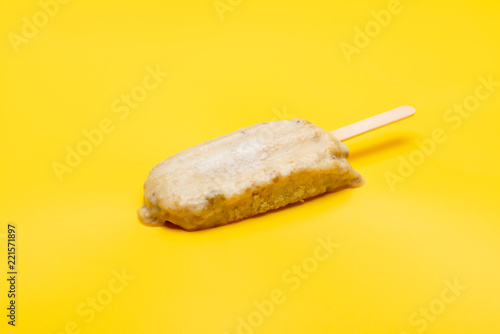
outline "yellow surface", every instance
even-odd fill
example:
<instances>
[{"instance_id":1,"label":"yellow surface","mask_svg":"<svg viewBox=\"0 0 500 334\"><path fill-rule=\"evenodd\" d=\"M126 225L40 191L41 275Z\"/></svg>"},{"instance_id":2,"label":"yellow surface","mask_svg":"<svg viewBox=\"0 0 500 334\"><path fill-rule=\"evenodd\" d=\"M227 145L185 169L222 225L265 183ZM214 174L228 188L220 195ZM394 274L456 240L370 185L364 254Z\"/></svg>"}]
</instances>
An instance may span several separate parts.
<instances>
[{"instance_id":1,"label":"yellow surface","mask_svg":"<svg viewBox=\"0 0 500 334\"><path fill-rule=\"evenodd\" d=\"M0 229L2 278L7 276L6 232L9 221L16 226L17 267L16 328L7 325L7 280L0 281L2 333L491 333L500 333L500 229L499 225L500 149L498 135L500 100L500 46L497 1L401 1L399 5L385 1L366 2L222 0L216 11L213 1L75 1L49 8L53 16L44 15L38 1L1 1L0 143L2 148ZM403 122L349 141L352 165L368 180L362 188L330 194L284 209L224 227L193 233L171 228L148 228L139 224L135 211L142 201L142 185L152 165L185 148L254 123L298 116L309 120L326 129L334 129L400 105L414 105L418 115ZM61 171L59 181L53 166L66 164L67 147L88 153ZM131 92L140 100L134 108L126 107L120 99ZM147 72L159 69L170 74L154 81ZM83 131L96 134L90 147ZM466 103L466 111L459 114L453 106ZM372 11L378 13L385 26L375 23ZM371 28L369 40L358 31ZM490 76L494 83L491 87L481 83ZM93 129L106 130L101 140ZM330 254L321 245L331 241Z\"/></svg>"}]
</instances>

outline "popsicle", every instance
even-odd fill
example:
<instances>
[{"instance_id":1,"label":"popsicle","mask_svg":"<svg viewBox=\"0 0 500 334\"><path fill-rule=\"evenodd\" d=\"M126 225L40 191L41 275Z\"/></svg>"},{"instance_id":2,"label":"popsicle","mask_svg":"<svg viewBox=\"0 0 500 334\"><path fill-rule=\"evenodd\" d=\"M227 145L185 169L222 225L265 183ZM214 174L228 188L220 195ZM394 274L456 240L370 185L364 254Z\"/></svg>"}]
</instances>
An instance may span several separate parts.
<instances>
[{"instance_id":1,"label":"popsicle","mask_svg":"<svg viewBox=\"0 0 500 334\"><path fill-rule=\"evenodd\" d=\"M184 150L164 160L153 167L144 184L144 203L138 210L139 221L150 226L160 226L170 222L187 230L199 230L223 225L288 205L327 192L331 192L346 188L358 187L364 184L364 178L352 168L347 160L350 151L342 141L413 115L415 110L411 107L400 107L392 110L330 132L326 131L304 119L295 119L261 123L244 128Z\"/></svg>"}]
</instances>

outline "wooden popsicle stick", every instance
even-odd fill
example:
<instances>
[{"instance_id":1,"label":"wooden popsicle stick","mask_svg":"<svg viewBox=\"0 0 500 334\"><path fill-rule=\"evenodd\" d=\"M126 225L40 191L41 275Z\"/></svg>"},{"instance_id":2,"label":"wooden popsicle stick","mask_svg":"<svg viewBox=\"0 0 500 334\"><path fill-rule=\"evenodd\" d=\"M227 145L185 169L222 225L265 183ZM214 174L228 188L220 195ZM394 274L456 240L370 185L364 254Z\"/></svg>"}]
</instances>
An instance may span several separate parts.
<instances>
[{"instance_id":1,"label":"wooden popsicle stick","mask_svg":"<svg viewBox=\"0 0 500 334\"><path fill-rule=\"evenodd\" d=\"M415 114L415 108L408 106L402 106L391 110L368 118L360 121L332 131L330 132L341 141L349 139L368 132L396 122L412 116Z\"/></svg>"}]
</instances>

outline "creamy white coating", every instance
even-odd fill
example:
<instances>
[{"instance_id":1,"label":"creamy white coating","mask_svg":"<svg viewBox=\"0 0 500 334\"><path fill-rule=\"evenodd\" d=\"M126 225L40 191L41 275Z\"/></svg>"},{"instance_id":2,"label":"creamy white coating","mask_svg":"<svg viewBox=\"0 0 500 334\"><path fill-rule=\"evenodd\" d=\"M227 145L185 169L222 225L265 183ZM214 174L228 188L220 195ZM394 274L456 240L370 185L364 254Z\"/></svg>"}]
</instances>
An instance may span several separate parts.
<instances>
[{"instance_id":1,"label":"creamy white coating","mask_svg":"<svg viewBox=\"0 0 500 334\"><path fill-rule=\"evenodd\" d=\"M144 205L139 209L139 217L143 223L153 225L162 225L166 220L190 230L210 227L220 225L316 195L322 192L361 185L364 181L361 175L354 171L345 158L349 155L347 147L328 132L307 121L300 119L261 123L247 127L184 150L166 159L153 167L145 183ZM285 198L293 187L290 182L300 183L301 188L315 182L304 179L310 175L324 179L324 190L314 188L299 195L289 195L290 199ZM254 209L241 213L237 210L248 205L243 202L252 200L251 195L267 189L278 182L279 187L275 187L272 194L265 200L261 199Z\"/></svg>"}]
</instances>

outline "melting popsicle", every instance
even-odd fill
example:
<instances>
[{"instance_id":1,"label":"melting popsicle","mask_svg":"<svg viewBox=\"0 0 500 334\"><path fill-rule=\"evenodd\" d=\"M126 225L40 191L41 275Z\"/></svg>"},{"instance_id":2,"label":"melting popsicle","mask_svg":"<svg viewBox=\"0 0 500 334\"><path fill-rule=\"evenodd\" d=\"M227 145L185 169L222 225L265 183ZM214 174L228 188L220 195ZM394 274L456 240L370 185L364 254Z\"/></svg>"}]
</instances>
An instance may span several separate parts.
<instances>
[{"instance_id":1,"label":"melting popsicle","mask_svg":"<svg viewBox=\"0 0 500 334\"><path fill-rule=\"evenodd\" d=\"M198 230L223 225L288 205L320 194L363 185L364 181L363 177L351 167L347 160L349 153L346 145L341 141L408 117L414 114L414 109L410 107L400 107L336 130L329 132L303 119L297 119L261 123L238 130L182 151L166 159L152 168L144 184L144 203L138 210L139 220L147 225L160 226L168 221L187 230Z\"/></svg>"}]
</instances>

